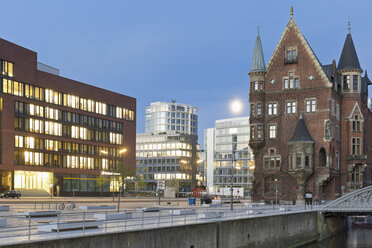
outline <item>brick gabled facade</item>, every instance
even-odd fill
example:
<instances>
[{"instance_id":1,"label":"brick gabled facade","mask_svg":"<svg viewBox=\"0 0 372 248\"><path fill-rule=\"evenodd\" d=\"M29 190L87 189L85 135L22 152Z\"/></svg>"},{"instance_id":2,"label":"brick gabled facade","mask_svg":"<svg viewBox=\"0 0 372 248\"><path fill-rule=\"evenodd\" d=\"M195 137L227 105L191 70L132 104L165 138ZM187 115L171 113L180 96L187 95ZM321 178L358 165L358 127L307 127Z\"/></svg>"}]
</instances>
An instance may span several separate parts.
<instances>
[{"instance_id":1,"label":"brick gabled facade","mask_svg":"<svg viewBox=\"0 0 372 248\"><path fill-rule=\"evenodd\" d=\"M319 61L295 22L292 15L266 68L262 64L263 59L261 41L256 42L254 56L250 73L251 136L250 145L254 153L256 163L252 193L254 200L274 201L277 193L279 200L284 201L302 200L305 192L312 192L314 198L320 200L331 200L355 189L371 184L371 161L372 155L367 146L372 144L370 126L372 115L367 105L369 79L366 73L362 78L362 71L349 33L337 68L335 60L331 65L322 65Z\"/></svg>"}]
</instances>

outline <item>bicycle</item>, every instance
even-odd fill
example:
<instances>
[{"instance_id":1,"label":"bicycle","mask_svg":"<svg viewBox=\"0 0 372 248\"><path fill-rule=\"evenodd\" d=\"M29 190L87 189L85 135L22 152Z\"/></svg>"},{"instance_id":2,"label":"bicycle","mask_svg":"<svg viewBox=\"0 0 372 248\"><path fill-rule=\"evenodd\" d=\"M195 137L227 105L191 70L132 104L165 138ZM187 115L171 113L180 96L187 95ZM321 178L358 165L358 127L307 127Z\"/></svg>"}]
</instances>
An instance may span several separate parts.
<instances>
[{"instance_id":1,"label":"bicycle","mask_svg":"<svg viewBox=\"0 0 372 248\"><path fill-rule=\"evenodd\" d=\"M71 210L75 208L76 208L76 204L73 202L65 201L67 202L64 202L60 203L59 208L58 206L59 210L64 210L66 208L67 210Z\"/></svg>"}]
</instances>

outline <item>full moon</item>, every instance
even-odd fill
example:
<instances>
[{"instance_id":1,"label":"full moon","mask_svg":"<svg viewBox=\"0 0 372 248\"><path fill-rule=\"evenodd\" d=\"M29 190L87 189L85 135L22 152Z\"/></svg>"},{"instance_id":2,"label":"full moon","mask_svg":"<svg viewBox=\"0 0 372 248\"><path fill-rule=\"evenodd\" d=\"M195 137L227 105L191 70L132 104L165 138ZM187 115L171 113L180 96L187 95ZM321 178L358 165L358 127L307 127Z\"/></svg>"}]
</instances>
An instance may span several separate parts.
<instances>
[{"instance_id":1,"label":"full moon","mask_svg":"<svg viewBox=\"0 0 372 248\"><path fill-rule=\"evenodd\" d=\"M238 100L235 100L232 102L230 107L232 112L238 114L236 113L240 113L242 109L242 105L241 101L237 99Z\"/></svg>"}]
</instances>

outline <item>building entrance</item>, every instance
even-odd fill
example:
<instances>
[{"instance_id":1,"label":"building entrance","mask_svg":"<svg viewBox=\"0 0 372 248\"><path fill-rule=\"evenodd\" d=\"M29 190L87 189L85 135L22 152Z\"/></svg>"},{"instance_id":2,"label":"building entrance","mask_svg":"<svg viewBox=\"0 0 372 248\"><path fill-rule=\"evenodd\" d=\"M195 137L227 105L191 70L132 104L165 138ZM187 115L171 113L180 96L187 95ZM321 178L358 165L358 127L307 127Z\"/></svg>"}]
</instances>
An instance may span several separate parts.
<instances>
[{"instance_id":1,"label":"building entrance","mask_svg":"<svg viewBox=\"0 0 372 248\"><path fill-rule=\"evenodd\" d=\"M14 171L14 187L15 189L40 190L44 190L50 194L51 192L51 186L53 175L53 173L49 172L44 172L24 171Z\"/></svg>"}]
</instances>

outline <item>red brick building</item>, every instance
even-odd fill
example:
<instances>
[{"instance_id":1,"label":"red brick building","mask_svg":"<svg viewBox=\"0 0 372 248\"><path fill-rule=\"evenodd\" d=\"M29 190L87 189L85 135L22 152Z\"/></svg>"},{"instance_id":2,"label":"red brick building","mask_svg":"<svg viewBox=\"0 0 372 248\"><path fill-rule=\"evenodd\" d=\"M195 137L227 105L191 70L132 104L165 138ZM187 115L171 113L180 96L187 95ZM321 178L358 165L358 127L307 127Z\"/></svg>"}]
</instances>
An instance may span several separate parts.
<instances>
[{"instance_id":1,"label":"red brick building","mask_svg":"<svg viewBox=\"0 0 372 248\"><path fill-rule=\"evenodd\" d=\"M291 17L266 68L259 33L256 41L250 76L250 110L251 134L250 145L254 152L256 163L252 193L255 200L274 201L276 193L281 201L302 200L305 192L312 192L315 199L324 200L334 199L344 194L372 183L371 154L372 134L371 112L368 107L368 87L371 83L366 73L361 69L350 31L347 35L338 64L333 60L332 64L325 65L321 64L295 22L291 10Z\"/></svg>"},{"instance_id":2,"label":"red brick building","mask_svg":"<svg viewBox=\"0 0 372 248\"><path fill-rule=\"evenodd\" d=\"M109 194L113 191L118 191L118 177L114 177L112 172L123 165L128 165L135 169L135 149L136 127L135 119L136 99L59 76L59 70L37 62L37 53L4 40L0 38L0 136L0 182L2 190L13 189L21 190L25 193L36 194L51 193L54 187L53 193L60 195L90 195Z\"/></svg>"}]
</instances>

